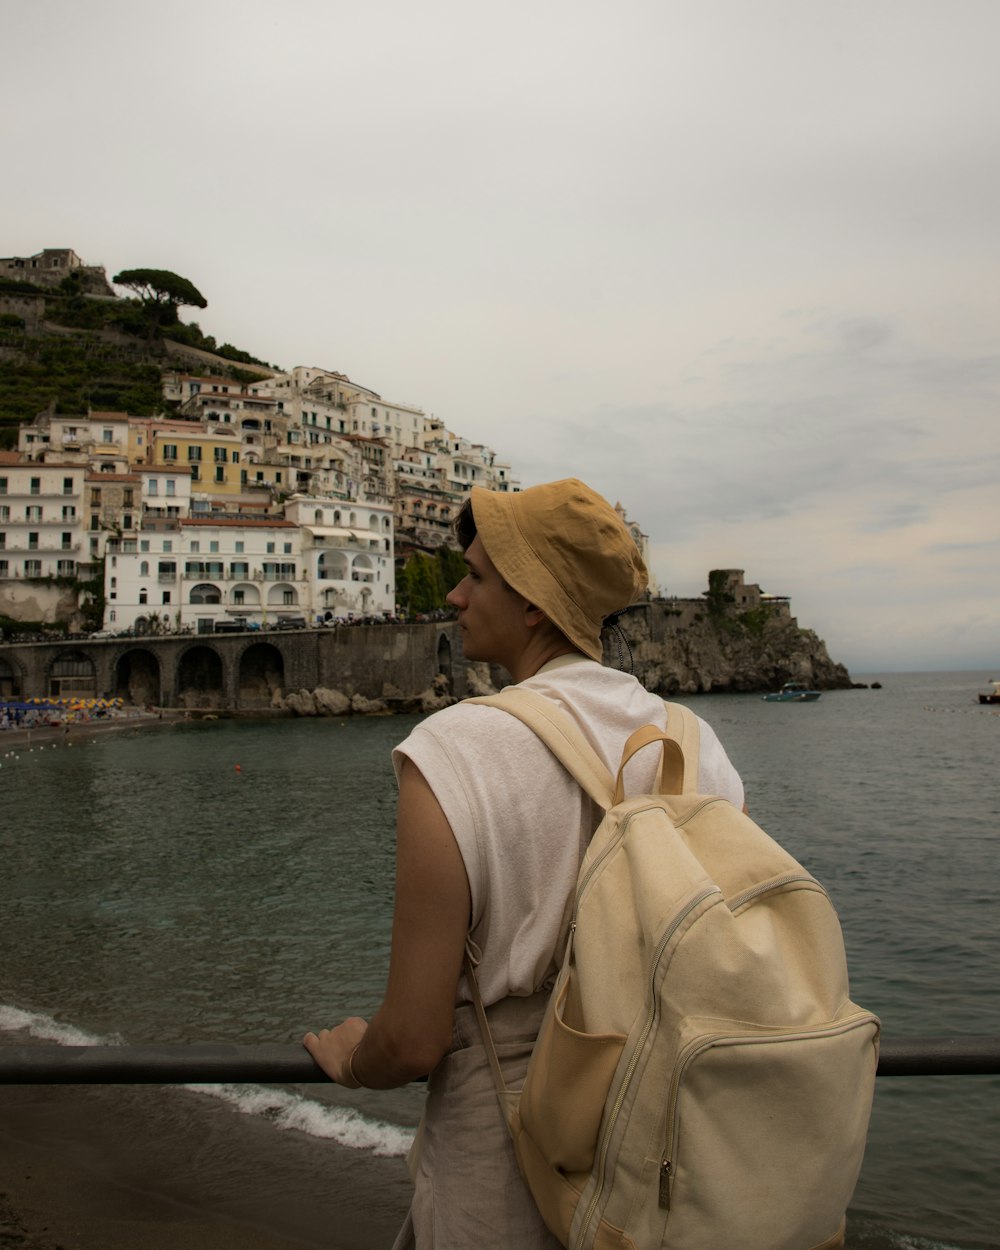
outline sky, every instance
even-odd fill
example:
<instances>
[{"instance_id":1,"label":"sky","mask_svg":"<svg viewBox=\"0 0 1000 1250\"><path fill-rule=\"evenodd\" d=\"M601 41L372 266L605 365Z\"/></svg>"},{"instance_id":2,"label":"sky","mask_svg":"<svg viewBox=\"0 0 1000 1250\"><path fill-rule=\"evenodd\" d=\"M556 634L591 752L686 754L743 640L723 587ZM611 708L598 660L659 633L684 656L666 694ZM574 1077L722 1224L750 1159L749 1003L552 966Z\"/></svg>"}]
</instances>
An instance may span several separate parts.
<instances>
[{"instance_id":1,"label":"sky","mask_svg":"<svg viewBox=\"0 0 1000 1250\"><path fill-rule=\"evenodd\" d=\"M575 475L623 506L650 538L652 576L665 594L700 595L712 567L741 568L768 593L791 595L793 612L853 674L942 669L1000 672L1000 78L1000 5L994 0L513 0L487 6L472 0L172 0L1 0L0 132L4 174L0 255L70 246L90 265L167 268L192 280L209 304L181 316L269 363L334 368L392 401L414 403L510 464L524 485Z\"/></svg>"}]
</instances>

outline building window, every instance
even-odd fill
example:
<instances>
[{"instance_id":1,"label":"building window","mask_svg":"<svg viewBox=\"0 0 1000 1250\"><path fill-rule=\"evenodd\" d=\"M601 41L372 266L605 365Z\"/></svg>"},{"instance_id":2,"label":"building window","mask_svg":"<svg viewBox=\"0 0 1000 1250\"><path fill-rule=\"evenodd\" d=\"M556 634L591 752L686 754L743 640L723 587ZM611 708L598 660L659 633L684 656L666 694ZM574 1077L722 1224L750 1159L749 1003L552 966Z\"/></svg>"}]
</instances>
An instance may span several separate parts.
<instances>
[{"instance_id":1,"label":"building window","mask_svg":"<svg viewBox=\"0 0 1000 1250\"><path fill-rule=\"evenodd\" d=\"M200 462L202 458L202 448L196 445L196 446L188 446L187 458L189 463Z\"/></svg>"},{"instance_id":2,"label":"building window","mask_svg":"<svg viewBox=\"0 0 1000 1250\"><path fill-rule=\"evenodd\" d=\"M123 491L123 507L126 507L130 508L134 506L134 501L133 488L125 488Z\"/></svg>"},{"instance_id":3,"label":"building window","mask_svg":"<svg viewBox=\"0 0 1000 1250\"><path fill-rule=\"evenodd\" d=\"M140 540L140 552L150 552L150 544L149 540Z\"/></svg>"},{"instance_id":4,"label":"building window","mask_svg":"<svg viewBox=\"0 0 1000 1250\"><path fill-rule=\"evenodd\" d=\"M162 604L167 605L171 603L171 591L162 591Z\"/></svg>"},{"instance_id":5,"label":"building window","mask_svg":"<svg viewBox=\"0 0 1000 1250\"><path fill-rule=\"evenodd\" d=\"M138 600L140 605L146 605L148 602L148 594L146 588L141 588L139 592L139 596Z\"/></svg>"},{"instance_id":6,"label":"building window","mask_svg":"<svg viewBox=\"0 0 1000 1250\"><path fill-rule=\"evenodd\" d=\"M30 494L37 495L41 493L41 482L40 478L32 477L30 480Z\"/></svg>"},{"instance_id":7,"label":"building window","mask_svg":"<svg viewBox=\"0 0 1000 1250\"><path fill-rule=\"evenodd\" d=\"M221 464L216 466L215 473L215 479L216 483L225 483L225 469Z\"/></svg>"},{"instance_id":8,"label":"building window","mask_svg":"<svg viewBox=\"0 0 1000 1250\"><path fill-rule=\"evenodd\" d=\"M113 431L109 429L102 429L102 443L109 444L113 442Z\"/></svg>"},{"instance_id":9,"label":"building window","mask_svg":"<svg viewBox=\"0 0 1000 1250\"><path fill-rule=\"evenodd\" d=\"M244 553L245 548L245 544L243 540L239 540L235 542L235 553L240 554Z\"/></svg>"},{"instance_id":10,"label":"building window","mask_svg":"<svg viewBox=\"0 0 1000 1250\"><path fill-rule=\"evenodd\" d=\"M73 478L63 478L63 494L68 495L73 493Z\"/></svg>"},{"instance_id":11,"label":"building window","mask_svg":"<svg viewBox=\"0 0 1000 1250\"><path fill-rule=\"evenodd\" d=\"M8 481L7 477L0 477L0 495L6 495L8 492Z\"/></svg>"},{"instance_id":12,"label":"building window","mask_svg":"<svg viewBox=\"0 0 1000 1250\"><path fill-rule=\"evenodd\" d=\"M123 517L123 529L128 530L133 529L133 518L131 514L125 514Z\"/></svg>"},{"instance_id":13,"label":"building window","mask_svg":"<svg viewBox=\"0 0 1000 1250\"><path fill-rule=\"evenodd\" d=\"M275 542L268 542L266 545L266 550L267 554L271 554L275 553Z\"/></svg>"},{"instance_id":14,"label":"building window","mask_svg":"<svg viewBox=\"0 0 1000 1250\"><path fill-rule=\"evenodd\" d=\"M291 554L292 550L292 545L289 541L283 544L283 550L285 554Z\"/></svg>"},{"instance_id":15,"label":"building window","mask_svg":"<svg viewBox=\"0 0 1000 1250\"><path fill-rule=\"evenodd\" d=\"M148 561L142 561L140 564L140 569L139 569L141 577L149 577L149 565Z\"/></svg>"},{"instance_id":16,"label":"building window","mask_svg":"<svg viewBox=\"0 0 1000 1250\"><path fill-rule=\"evenodd\" d=\"M28 537L28 550L38 550L39 546L39 536L38 532L29 532Z\"/></svg>"},{"instance_id":17,"label":"building window","mask_svg":"<svg viewBox=\"0 0 1000 1250\"><path fill-rule=\"evenodd\" d=\"M24 560L24 577L41 577L41 561L36 559Z\"/></svg>"},{"instance_id":18,"label":"building window","mask_svg":"<svg viewBox=\"0 0 1000 1250\"><path fill-rule=\"evenodd\" d=\"M235 590L233 593L233 601L235 605L244 605L245 601L245 592L242 590Z\"/></svg>"},{"instance_id":19,"label":"building window","mask_svg":"<svg viewBox=\"0 0 1000 1250\"><path fill-rule=\"evenodd\" d=\"M200 553L200 541L195 540L190 543L190 552L196 554Z\"/></svg>"},{"instance_id":20,"label":"building window","mask_svg":"<svg viewBox=\"0 0 1000 1250\"><path fill-rule=\"evenodd\" d=\"M200 473L199 468L197 464L193 464L191 467L191 478L192 482L199 481L200 479Z\"/></svg>"},{"instance_id":21,"label":"building window","mask_svg":"<svg viewBox=\"0 0 1000 1250\"><path fill-rule=\"evenodd\" d=\"M98 531L100 528L100 519L98 515L94 514L91 518L91 522L90 527L92 531Z\"/></svg>"},{"instance_id":22,"label":"building window","mask_svg":"<svg viewBox=\"0 0 1000 1250\"><path fill-rule=\"evenodd\" d=\"M175 480L171 479L167 479L165 484L166 488L166 496L175 496Z\"/></svg>"},{"instance_id":23,"label":"building window","mask_svg":"<svg viewBox=\"0 0 1000 1250\"><path fill-rule=\"evenodd\" d=\"M227 450L223 447L216 447L213 451L213 455L215 463L226 463L227 459Z\"/></svg>"},{"instance_id":24,"label":"building window","mask_svg":"<svg viewBox=\"0 0 1000 1250\"><path fill-rule=\"evenodd\" d=\"M26 509L26 521L31 522L40 522L42 519L42 508L38 505L33 506L28 506Z\"/></svg>"},{"instance_id":25,"label":"building window","mask_svg":"<svg viewBox=\"0 0 1000 1250\"><path fill-rule=\"evenodd\" d=\"M177 458L177 449L176 445L165 444L163 448L163 456L165 461L175 461Z\"/></svg>"},{"instance_id":26,"label":"building window","mask_svg":"<svg viewBox=\"0 0 1000 1250\"><path fill-rule=\"evenodd\" d=\"M101 488L92 488L90 498L91 506L98 506L102 503L101 494Z\"/></svg>"},{"instance_id":27,"label":"building window","mask_svg":"<svg viewBox=\"0 0 1000 1250\"><path fill-rule=\"evenodd\" d=\"M294 593L290 590L285 590L283 593L283 604L290 605L294 603Z\"/></svg>"},{"instance_id":28,"label":"building window","mask_svg":"<svg viewBox=\"0 0 1000 1250\"><path fill-rule=\"evenodd\" d=\"M72 547L72 532L63 532L61 538L61 546L62 550L70 550Z\"/></svg>"},{"instance_id":29,"label":"building window","mask_svg":"<svg viewBox=\"0 0 1000 1250\"><path fill-rule=\"evenodd\" d=\"M217 553L219 550L219 543L216 539L209 542L209 553Z\"/></svg>"},{"instance_id":30,"label":"building window","mask_svg":"<svg viewBox=\"0 0 1000 1250\"><path fill-rule=\"evenodd\" d=\"M76 511L75 506L70 505L62 507L62 521L75 521L76 517Z\"/></svg>"},{"instance_id":31,"label":"building window","mask_svg":"<svg viewBox=\"0 0 1000 1250\"><path fill-rule=\"evenodd\" d=\"M239 463L239 452L235 450L231 454L231 461L234 465Z\"/></svg>"},{"instance_id":32,"label":"building window","mask_svg":"<svg viewBox=\"0 0 1000 1250\"><path fill-rule=\"evenodd\" d=\"M158 496L158 484L157 479L153 478L148 480L147 485L147 491L150 496Z\"/></svg>"},{"instance_id":33,"label":"building window","mask_svg":"<svg viewBox=\"0 0 1000 1250\"><path fill-rule=\"evenodd\" d=\"M8 561L5 559L0 561L0 578L5 579L9 577L9 568Z\"/></svg>"},{"instance_id":34,"label":"building window","mask_svg":"<svg viewBox=\"0 0 1000 1250\"><path fill-rule=\"evenodd\" d=\"M172 540L164 540L163 543L162 549L164 553L172 553Z\"/></svg>"}]
</instances>

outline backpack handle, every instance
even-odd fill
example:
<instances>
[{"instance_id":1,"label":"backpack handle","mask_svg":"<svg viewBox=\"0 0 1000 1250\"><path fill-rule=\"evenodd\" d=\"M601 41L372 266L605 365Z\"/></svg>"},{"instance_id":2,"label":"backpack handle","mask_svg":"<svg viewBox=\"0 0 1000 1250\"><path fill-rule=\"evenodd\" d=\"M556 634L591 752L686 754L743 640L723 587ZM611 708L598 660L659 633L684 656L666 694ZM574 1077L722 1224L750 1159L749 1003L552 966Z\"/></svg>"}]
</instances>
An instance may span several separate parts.
<instances>
[{"instance_id":1,"label":"backpack handle","mask_svg":"<svg viewBox=\"0 0 1000 1250\"><path fill-rule=\"evenodd\" d=\"M627 764L638 751L656 742L662 743L662 756L658 791L663 794L681 794L684 789L685 762L683 750L677 739L653 725L649 724L635 731L626 741L616 778L612 806L616 806L624 800L624 770Z\"/></svg>"}]
</instances>

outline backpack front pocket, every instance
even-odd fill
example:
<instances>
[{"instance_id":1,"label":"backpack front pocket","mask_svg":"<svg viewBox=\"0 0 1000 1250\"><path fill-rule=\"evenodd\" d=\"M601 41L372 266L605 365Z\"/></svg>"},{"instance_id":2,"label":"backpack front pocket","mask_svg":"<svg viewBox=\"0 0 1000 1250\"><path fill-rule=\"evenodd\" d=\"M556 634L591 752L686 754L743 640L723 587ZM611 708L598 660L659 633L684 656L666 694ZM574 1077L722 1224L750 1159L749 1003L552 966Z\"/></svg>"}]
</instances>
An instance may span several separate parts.
<instances>
[{"instance_id":1,"label":"backpack front pocket","mask_svg":"<svg viewBox=\"0 0 1000 1250\"><path fill-rule=\"evenodd\" d=\"M588 1034L572 1028L565 1018L569 987L568 978L558 991L552 1011L541 1031L533 1053L519 1103L519 1116L523 1130L531 1137L545 1159L558 1170L569 1173L587 1172L592 1167L605 1100L626 1041L624 1034Z\"/></svg>"},{"instance_id":2,"label":"backpack front pocket","mask_svg":"<svg viewBox=\"0 0 1000 1250\"><path fill-rule=\"evenodd\" d=\"M877 1057L878 1022L869 1012L855 1011L849 1017L812 1030L783 1030L722 1021L690 1021L670 1086L666 1113L664 1150L660 1165L660 1206L667 1209L667 1233L671 1243L702 1246L698 1228L711 1228L716 1244L819 1246L838 1229L860 1171L871 1099L857 1096L860 1071L873 1089Z\"/></svg>"}]
</instances>

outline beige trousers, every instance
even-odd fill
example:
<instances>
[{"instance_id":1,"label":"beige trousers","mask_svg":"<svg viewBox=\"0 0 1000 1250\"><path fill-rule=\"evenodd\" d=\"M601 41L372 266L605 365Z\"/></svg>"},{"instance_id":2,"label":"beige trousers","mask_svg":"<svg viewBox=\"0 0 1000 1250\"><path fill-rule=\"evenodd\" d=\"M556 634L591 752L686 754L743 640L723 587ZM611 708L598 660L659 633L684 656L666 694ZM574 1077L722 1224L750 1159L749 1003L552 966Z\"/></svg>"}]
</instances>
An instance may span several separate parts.
<instances>
[{"instance_id":1,"label":"beige trousers","mask_svg":"<svg viewBox=\"0 0 1000 1250\"><path fill-rule=\"evenodd\" d=\"M416 1188L408 1215L392 1250L559 1250L560 1244L545 1226L518 1169L509 1133L500 1109L483 1046L474 1007L465 1005L456 1008L453 1046L429 1077L426 1108L410 1164ZM507 1088L520 1089L549 995L545 991L528 998L507 998L486 1010Z\"/></svg>"}]
</instances>

